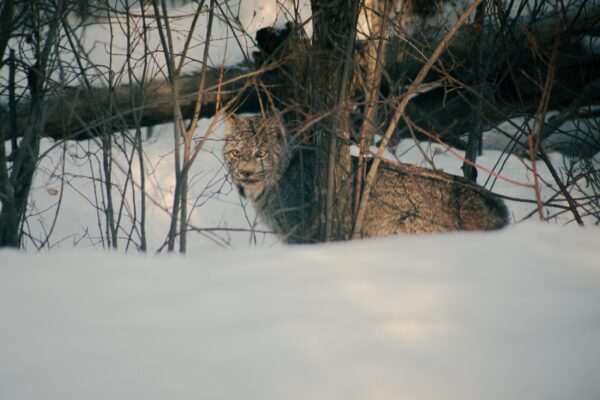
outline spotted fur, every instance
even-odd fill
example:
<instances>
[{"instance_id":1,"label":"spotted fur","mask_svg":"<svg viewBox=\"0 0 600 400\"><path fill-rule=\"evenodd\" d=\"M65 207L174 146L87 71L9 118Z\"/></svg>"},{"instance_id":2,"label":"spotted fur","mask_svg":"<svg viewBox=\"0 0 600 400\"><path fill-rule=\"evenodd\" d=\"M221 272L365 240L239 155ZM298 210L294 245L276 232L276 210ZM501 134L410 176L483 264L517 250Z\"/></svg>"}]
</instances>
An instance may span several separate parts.
<instances>
[{"instance_id":1,"label":"spotted fur","mask_svg":"<svg viewBox=\"0 0 600 400\"><path fill-rule=\"evenodd\" d=\"M318 224L314 199L316 195L316 163L314 151L296 144L287 136L281 123L277 118L253 117L249 118L231 117L229 121L229 132L224 149L224 158L230 174L241 195L251 200L256 207L259 217L287 243L308 243L316 241L315 232ZM360 234L364 237L369 237L411 233L430 233L463 230L488 230L501 228L508 223L508 213L502 201L486 190L459 177L410 165L398 165L384 162L380 165Z\"/></svg>"}]
</instances>

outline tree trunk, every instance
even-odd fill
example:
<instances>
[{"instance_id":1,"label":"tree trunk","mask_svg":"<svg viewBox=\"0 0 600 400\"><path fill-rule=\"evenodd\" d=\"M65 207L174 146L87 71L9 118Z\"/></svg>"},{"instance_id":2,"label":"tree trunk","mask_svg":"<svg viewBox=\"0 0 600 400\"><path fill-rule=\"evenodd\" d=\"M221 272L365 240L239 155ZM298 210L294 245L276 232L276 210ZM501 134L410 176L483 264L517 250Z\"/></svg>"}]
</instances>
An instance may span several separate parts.
<instances>
[{"instance_id":1,"label":"tree trunk","mask_svg":"<svg viewBox=\"0 0 600 400\"><path fill-rule=\"evenodd\" d=\"M354 56L354 47L359 0L312 0L312 5L314 34L313 35L312 60L309 86L311 111L319 115L329 114L316 125L311 138L317 155L317 192L318 241L344 240L351 236L352 220L352 184L351 163L348 145L350 139L349 130L349 116L347 106Z\"/></svg>"}]
</instances>

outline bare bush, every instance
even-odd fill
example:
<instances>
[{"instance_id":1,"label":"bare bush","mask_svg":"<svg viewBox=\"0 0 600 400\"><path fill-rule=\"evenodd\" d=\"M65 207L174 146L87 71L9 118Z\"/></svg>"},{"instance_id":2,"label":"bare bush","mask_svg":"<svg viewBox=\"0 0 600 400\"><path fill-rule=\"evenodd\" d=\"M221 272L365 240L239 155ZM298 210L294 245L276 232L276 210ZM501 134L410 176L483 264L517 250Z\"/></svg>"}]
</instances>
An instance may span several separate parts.
<instances>
[{"instance_id":1,"label":"bare bush","mask_svg":"<svg viewBox=\"0 0 600 400\"><path fill-rule=\"evenodd\" d=\"M283 1L275 6L290 21L285 28L264 27L255 34L247 32L236 4L214 0L194 2L180 9L167 2L45 0L41 1L5 0L0 7L0 246L48 248L64 240L126 250L148 251L148 206L157 207L169 220L161 249L187 251L190 231L226 247L233 232L246 232L253 242L264 233L251 215L247 227L229 225L221 221L214 226L197 226L190 215L229 188L221 171L202 188L190 189L196 180L192 167L219 128L220 116L232 112L279 113L290 133L317 153L318 239L324 241L350 238L359 229L379 160L391 148L401 162L403 151L412 145L430 169L442 155L451 155L463 175L510 201L529 205L529 210L513 219L536 218L598 225L600 221L599 128L598 124L599 81L598 29L600 9L593 0L538 1L476 1L470 8L460 2L312 1L312 17L306 18L298 1ZM145 148L154 125L173 123L171 196L167 198L148 189L158 159L148 159ZM62 204L66 186L82 192L81 206L94 211L96 226L72 237L52 238L72 206ZM34 203L30 194L36 171L48 177L50 201ZM226 67L225 51L211 53L211 46L236 51L243 64ZM492 148L498 153L497 162L480 164L481 151ZM87 38L94 29L104 29L105 38ZM210 123L200 124L202 117L215 117ZM367 168L372 157L376 166Z\"/></svg>"}]
</instances>

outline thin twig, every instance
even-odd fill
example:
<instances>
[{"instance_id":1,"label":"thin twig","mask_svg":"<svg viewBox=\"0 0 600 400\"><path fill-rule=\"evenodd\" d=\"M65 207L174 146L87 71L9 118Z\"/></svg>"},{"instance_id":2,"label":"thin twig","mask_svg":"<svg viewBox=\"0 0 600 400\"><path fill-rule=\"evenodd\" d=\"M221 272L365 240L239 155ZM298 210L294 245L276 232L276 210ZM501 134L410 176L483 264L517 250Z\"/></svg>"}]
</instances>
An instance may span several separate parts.
<instances>
[{"instance_id":1,"label":"thin twig","mask_svg":"<svg viewBox=\"0 0 600 400\"><path fill-rule=\"evenodd\" d=\"M544 221L543 208L543 202L541 198L541 192L539 182L539 176L537 170L537 166L536 157L541 146L541 135L549 105L550 97L555 82L555 69L559 51L560 39L557 39L553 48L551 58L549 62L547 75L543 87L542 94L536 118L528 137L528 149L530 158L532 165L532 170L534 181L534 190L538 206L538 214L541 221ZM534 48L537 46L531 46Z\"/></svg>"}]
</instances>

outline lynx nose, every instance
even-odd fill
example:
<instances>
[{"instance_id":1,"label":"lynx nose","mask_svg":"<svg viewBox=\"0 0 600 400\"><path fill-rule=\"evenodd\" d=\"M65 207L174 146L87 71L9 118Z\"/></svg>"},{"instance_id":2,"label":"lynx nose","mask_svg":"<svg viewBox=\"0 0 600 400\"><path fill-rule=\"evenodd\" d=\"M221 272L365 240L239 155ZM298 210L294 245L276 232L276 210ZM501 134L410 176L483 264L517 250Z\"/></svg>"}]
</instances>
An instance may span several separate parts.
<instances>
[{"instance_id":1,"label":"lynx nose","mask_svg":"<svg viewBox=\"0 0 600 400\"><path fill-rule=\"evenodd\" d=\"M254 173L250 170L241 170L240 173L241 176L245 178L248 178L252 176L253 174Z\"/></svg>"}]
</instances>

